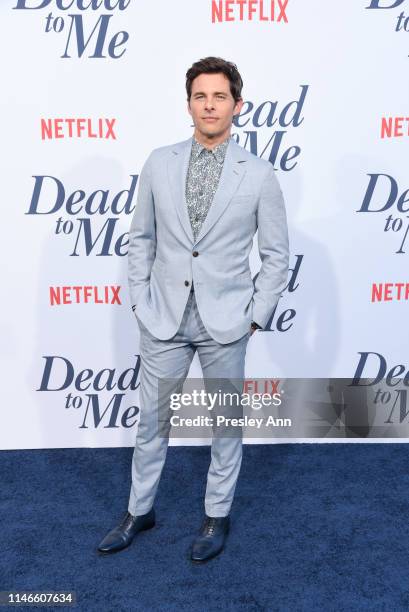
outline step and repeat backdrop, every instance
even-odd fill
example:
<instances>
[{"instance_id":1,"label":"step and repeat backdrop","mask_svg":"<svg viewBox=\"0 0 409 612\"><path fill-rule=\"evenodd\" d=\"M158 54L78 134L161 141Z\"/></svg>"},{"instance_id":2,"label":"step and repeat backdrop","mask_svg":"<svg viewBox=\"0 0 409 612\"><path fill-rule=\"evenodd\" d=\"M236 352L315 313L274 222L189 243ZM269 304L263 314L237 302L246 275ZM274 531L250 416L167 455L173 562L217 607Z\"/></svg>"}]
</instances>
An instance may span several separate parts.
<instances>
[{"instance_id":1,"label":"step and repeat backdrop","mask_svg":"<svg viewBox=\"0 0 409 612\"><path fill-rule=\"evenodd\" d=\"M194 132L186 102L185 73L192 63L211 54L235 62L244 80L242 112L235 117L231 134L240 145L273 164L286 201L291 251L288 283L266 329L251 336L246 355L246 378L276 381L293 379L330 381L337 410L321 399L312 407L297 387L299 405L323 427L289 427L272 432L270 442L347 438L351 441L406 439L408 373L409 235L409 0L57 0L2 0L0 5L2 193L1 254L2 283L1 356L2 389L0 443L2 449L133 446L139 414L139 328L130 307L127 279L128 232L135 208L140 170L152 149L188 138ZM250 264L254 275L260 264L256 238ZM202 376L196 355L188 377ZM352 378L348 393L339 383ZM361 414L358 422L343 404ZM352 403L345 398L357 387ZM170 443L200 443L174 439Z\"/></svg>"}]
</instances>

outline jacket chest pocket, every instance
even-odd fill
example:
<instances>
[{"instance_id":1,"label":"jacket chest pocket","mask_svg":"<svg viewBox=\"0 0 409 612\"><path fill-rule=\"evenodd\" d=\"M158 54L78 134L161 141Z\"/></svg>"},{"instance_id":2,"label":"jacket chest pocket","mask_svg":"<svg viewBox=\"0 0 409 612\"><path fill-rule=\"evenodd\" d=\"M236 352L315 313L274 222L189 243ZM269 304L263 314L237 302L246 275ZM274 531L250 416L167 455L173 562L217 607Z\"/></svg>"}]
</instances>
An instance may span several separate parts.
<instances>
[{"instance_id":1,"label":"jacket chest pocket","mask_svg":"<svg viewBox=\"0 0 409 612\"><path fill-rule=\"evenodd\" d=\"M239 194L234 196L233 196L230 202L231 205L246 205L246 204L250 205L255 204L256 200L256 198L255 194Z\"/></svg>"}]
</instances>

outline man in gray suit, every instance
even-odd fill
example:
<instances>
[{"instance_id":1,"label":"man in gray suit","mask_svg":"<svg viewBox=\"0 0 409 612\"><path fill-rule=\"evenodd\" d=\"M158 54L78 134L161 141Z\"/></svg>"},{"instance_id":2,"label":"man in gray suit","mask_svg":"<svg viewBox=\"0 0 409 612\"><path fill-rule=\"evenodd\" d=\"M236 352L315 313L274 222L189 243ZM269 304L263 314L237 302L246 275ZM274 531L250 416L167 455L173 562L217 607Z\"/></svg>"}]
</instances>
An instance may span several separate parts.
<instances>
[{"instance_id":1,"label":"man in gray suit","mask_svg":"<svg viewBox=\"0 0 409 612\"><path fill-rule=\"evenodd\" d=\"M287 282L289 251L286 213L282 193L272 165L239 146L230 135L233 117L242 109L242 80L235 64L216 57L208 57L193 64L186 74L188 110L195 126L193 136L181 142L153 150L141 170L136 207L130 228L128 266L131 303L140 329L140 417L132 463L132 484L127 512L119 525L107 534L98 547L100 553L112 553L126 548L139 531L153 527L155 520L153 505L168 446L168 437L160 434L158 425L171 392L180 391L180 382L186 379L194 355L197 350L205 382L222 378L227 381L244 379L245 355L248 341L254 330L265 328ZM213 436L205 499L205 517L191 548L191 561L203 562L217 555L223 548L230 524L230 512L242 457L242 437L238 435L219 435ZM249 264L254 235L257 230L261 268L252 280ZM162 379L171 380L166 394L158 392Z\"/></svg>"}]
</instances>

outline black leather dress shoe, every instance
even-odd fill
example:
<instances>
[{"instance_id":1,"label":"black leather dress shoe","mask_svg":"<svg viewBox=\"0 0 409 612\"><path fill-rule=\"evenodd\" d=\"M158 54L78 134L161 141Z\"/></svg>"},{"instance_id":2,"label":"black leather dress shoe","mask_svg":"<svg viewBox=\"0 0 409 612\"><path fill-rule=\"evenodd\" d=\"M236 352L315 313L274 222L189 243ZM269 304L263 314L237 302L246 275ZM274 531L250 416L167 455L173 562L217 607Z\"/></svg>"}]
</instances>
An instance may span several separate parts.
<instances>
[{"instance_id":1,"label":"black leather dress shoe","mask_svg":"<svg viewBox=\"0 0 409 612\"><path fill-rule=\"evenodd\" d=\"M193 543L191 553L191 560L197 563L202 563L207 561L219 554L222 550L230 527L230 517L210 517L206 515L199 533Z\"/></svg>"},{"instance_id":2,"label":"black leather dress shoe","mask_svg":"<svg viewBox=\"0 0 409 612\"><path fill-rule=\"evenodd\" d=\"M155 524L155 513L153 507L146 515L134 516L127 511L119 525L109 532L101 542L98 547L97 551L106 554L117 552L124 549L130 545L134 537L138 532L152 528Z\"/></svg>"}]
</instances>

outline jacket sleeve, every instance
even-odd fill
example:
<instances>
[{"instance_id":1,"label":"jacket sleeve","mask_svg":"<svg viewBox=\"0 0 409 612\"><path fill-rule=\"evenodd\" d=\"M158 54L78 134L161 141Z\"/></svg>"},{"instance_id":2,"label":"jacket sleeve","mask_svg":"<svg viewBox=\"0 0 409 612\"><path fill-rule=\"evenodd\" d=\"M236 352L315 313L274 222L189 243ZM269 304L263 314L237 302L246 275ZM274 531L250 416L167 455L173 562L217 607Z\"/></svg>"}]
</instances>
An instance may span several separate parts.
<instances>
[{"instance_id":1,"label":"jacket sleeve","mask_svg":"<svg viewBox=\"0 0 409 612\"><path fill-rule=\"evenodd\" d=\"M128 277L131 305L135 306L144 287L149 284L151 270L156 252L156 225L153 194L151 180L151 168L152 152L144 164L140 173L138 181L138 191L135 209L132 220L129 233L128 264Z\"/></svg>"},{"instance_id":2,"label":"jacket sleeve","mask_svg":"<svg viewBox=\"0 0 409 612\"><path fill-rule=\"evenodd\" d=\"M289 266L289 245L287 221L284 198L272 164L270 164L263 182L257 212L258 240L258 248L261 261L261 267L254 279L253 309L252 316L253 320L264 328L267 324L270 317L286 285Z\"/></svg>"}]
</instances>

